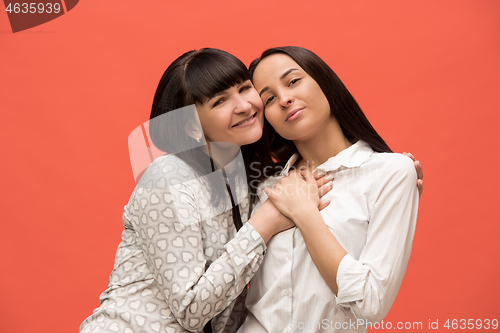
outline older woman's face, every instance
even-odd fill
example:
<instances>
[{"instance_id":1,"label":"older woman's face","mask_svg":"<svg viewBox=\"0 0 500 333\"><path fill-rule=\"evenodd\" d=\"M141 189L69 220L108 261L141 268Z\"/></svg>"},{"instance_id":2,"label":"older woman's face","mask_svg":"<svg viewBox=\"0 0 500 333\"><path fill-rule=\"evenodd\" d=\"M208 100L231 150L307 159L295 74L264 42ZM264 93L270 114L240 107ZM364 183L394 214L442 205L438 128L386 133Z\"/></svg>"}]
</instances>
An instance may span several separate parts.
<instances>
[{"instance_id":1,"label":"older woman's face","mask_svg":"<svg viewBox=\"0 0 500 333\"><path fill-rule=\"evenodd\" d=\"M228 142L236 144L240 146L256 142L262 136L263 120L263 104L250 80L249 80L222 91L212 98L201 104L196 105L200 121L205 137L208 142Z\"/></svg>"},{"instance_id":2,"label":"older woman's face","mask_svg":"<svg viewBox=\"0 0 500 333\"><path fill-rule=\"evenodd\" d=\"M287 140L306 140L318 134L327 123L334 118L330 115L330 107L326 97L317 82L302 69L293 59L286 55L278 53L262 59L254 71L253 82L262 99L265 110L265 117L278 133Z\"/></svg>"}]
</instances>

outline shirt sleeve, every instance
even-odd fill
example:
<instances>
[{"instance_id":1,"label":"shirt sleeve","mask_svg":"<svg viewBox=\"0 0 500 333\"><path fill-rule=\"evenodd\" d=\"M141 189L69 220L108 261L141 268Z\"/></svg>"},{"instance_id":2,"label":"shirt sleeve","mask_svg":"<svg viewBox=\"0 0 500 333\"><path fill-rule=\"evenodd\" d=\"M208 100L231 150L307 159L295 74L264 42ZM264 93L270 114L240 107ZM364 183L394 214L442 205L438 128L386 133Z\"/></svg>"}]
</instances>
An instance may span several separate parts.
<instances>
[{"instance_id":1,"label":"shirt sleeve","mask_svg":"<svg viewBox=\"0 0 500 333\"><path fill-rule=\"evenodd\" d=\"M212 325L217 329L222 327L219 321L224 325L222 332L225 333L233 333L238 331L238 330L243 324L248 314L248 310L245 306L245 302L247 294L248 288L249 287L245 287L242 292L235 301L233 308L229 307L224 311L228 317L228 319L224 321L221 317L223 316L218 316L216 322L212 321Z\"/></svg>"},{"instance_id":2,"label":"shirt sleeve","mask_svg":"<svg viewBox=\"0 0 500 333\"><path fill-rule=\"evenodd\" d=\"M391 154L393 156L376 175L377 180L374 184L370 193L370 218L367 233L367 239L358 261L348 254L343 259L338 267L337 278L338 291L337 304L344 308L350 309L356 317L374 323L380 321L386 316L396 297L404 275L409 259L416 225L418 204L418 191L416 185L417 179L413 164L409 158L399 154Z\"/></svg>"},{"instance_id":3,"label":"shirt sleeve","mask_svg":"<svg viewBox=\"0 0 500 333\"><path fill-rule=\"evenodd\" d=\"M188 176L186 169L175 170L183 166L169 164L150 167L141 180L144 184L149 182L150 185L138 186L130 202L131 220L144 254L154 278L169 307L169 312L164 315L174 315L180 325L189 331L201 331L207 322L228 307L241 293L261 264L266 246L259 233L248 223L244 224L233 239L226 243L222 250L222 254L212 263L206 262L205 253L214 249L205 249L203 243L205 236L199 220L199 202L194 194L193 189L180 183L175 191L167 186L165 177L173 177L178 171L184 180ZM156 170L158 176L150 177Z\"/></svg>"}]
</instances>

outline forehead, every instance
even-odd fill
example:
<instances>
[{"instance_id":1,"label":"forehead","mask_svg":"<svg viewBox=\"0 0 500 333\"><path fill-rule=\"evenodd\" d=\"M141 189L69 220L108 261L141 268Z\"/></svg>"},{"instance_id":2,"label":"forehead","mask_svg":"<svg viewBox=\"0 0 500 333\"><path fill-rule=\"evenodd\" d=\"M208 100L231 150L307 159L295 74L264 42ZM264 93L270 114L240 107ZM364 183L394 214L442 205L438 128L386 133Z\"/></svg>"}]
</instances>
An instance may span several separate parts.
<instances>
[{"instance_id":1,"label":"forehead","mask_svg":"<svg viewBox=\"0 0 500 333\"><path fill-rule=\"evenodd\" d=\"M253 80L254 84L257 89L262 88L269 85L277 82L281 80L281 76L288 70L293 68L297 69L302 70L302 69L292 58L287 55L281 53L277 53L267 57L261 60L254 72Z\"/></svg>"}]
</instances>

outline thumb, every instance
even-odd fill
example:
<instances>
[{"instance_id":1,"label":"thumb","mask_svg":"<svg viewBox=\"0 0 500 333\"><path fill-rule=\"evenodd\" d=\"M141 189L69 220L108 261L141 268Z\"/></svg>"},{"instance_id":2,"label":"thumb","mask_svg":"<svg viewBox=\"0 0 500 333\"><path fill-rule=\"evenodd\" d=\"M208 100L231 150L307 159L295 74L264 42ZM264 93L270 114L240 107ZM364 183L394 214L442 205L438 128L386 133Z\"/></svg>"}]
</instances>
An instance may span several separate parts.
<instances>
[{"instance_id":1,"label":"thumb","mask_svg":"<svg viewBox=\"0 0 500 333\"><path fill-rule=\"evenodd\" d=\"M269 197L268 198L272 199L271 198L273 195L273 190L271 188L267 187L264 190L265 194Z\"/></svg>"}]
</instances>

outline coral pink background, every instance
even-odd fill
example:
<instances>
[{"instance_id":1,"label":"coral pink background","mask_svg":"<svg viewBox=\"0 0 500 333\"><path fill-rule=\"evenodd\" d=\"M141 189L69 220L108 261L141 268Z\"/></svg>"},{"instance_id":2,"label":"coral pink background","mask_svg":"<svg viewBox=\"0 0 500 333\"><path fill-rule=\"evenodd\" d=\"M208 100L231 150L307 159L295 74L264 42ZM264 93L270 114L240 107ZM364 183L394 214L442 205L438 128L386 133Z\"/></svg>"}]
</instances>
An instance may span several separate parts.
<instances>
[{"instance_id":1,"label":"coral pink background","mask_svg":"<svg viewBox=\"0 0 500 333\"><path fill-rule=\"evenodd\" d=\"M128 134L148 118L155 88L167 65L186 50L209 46L224 49L241 58L247 65L268 46L299 45L315 51L335 70L358 101L376 129L397 152L410 151L423 162L425 176L413 253L400 292L385 322L422 322L425 329L430 321L439 320L440 329L447 319L500 319L499 213L498 126L500 119L500 2L496 0L265 1L90 1L81 1L71 12L41 26L13 35L5 11L0 12L0 136L2 189L1 208L0 332L77 332L81 322L99 305L98 296L106 287L122 228L121 214L134 186L127 145Z\"/></svg>"}]
</instances>

